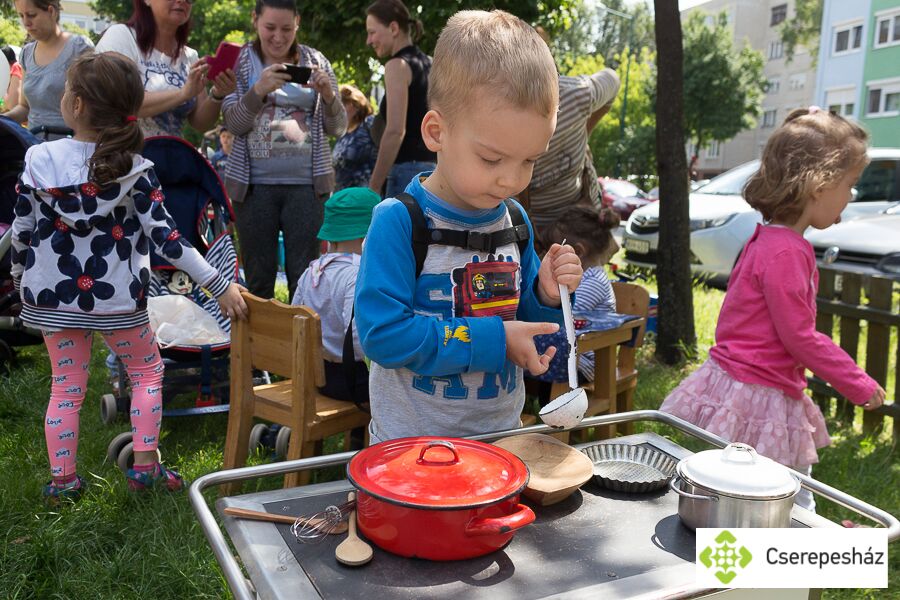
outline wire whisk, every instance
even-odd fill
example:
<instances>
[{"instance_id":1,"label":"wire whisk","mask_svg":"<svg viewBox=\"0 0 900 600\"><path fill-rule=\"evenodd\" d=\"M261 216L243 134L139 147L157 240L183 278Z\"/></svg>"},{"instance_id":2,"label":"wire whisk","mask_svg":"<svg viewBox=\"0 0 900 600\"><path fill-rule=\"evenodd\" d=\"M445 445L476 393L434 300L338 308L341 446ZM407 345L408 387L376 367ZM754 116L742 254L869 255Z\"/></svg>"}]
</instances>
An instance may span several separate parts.
<instances>
[{"instance_id":1,"label":"wire whisk","mask_svg":"<svg viewBox=\"0 0 900 600\"><path fill-rule=\"evenodd\" d=\"M344 523L355 508L356 500L345 502L339 505L329 505L323 510L311 515L303 515L298 517L290 528L293 535L300 543L313 544L320 542Z\"/></svg>"}]
</instances>

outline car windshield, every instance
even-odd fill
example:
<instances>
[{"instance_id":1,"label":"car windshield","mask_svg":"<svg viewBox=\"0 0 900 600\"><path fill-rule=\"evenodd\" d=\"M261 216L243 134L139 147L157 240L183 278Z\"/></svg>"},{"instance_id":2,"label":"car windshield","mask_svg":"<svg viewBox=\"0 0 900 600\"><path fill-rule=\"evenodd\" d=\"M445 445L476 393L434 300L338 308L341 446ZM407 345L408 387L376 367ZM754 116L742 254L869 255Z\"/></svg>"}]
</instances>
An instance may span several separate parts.
<instances>
[{"instance_id":1,"label":"car windshield","mask_svg":"<svg viewBox=\"0 0 900 600\"><path fill-rule=\"evenodd\" d=\"M637 186L627 181L615 180L606 180L602 182L602 184L605 190L612 195L619 197L630 197L637 196L641 197L645 194Z\"/></svg>"},{"instance_id":2,"label":"car windshield","mask_svg":"<svg viewBox=\"0 0 900 600\"><path fill-rule=\"evenodd\" d=\"M703 194L724 195L741 195L744 185L751 175L758 169L759 161L751 161L725 172L711 180L696 191Z\"/></svg>"}]
</instances>

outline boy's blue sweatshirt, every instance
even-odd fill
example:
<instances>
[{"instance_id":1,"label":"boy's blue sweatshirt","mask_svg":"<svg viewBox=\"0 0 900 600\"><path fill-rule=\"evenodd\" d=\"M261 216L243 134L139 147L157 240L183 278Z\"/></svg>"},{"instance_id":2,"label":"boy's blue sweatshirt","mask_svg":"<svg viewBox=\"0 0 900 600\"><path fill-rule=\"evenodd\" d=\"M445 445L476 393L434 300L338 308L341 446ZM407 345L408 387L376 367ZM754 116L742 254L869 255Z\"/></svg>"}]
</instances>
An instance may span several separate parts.
<instances>
[{"instance_id":1,"label":"boy's blue sweatshirt","mask_svg":"<svg viewBox=\"0 0 900 600\"><path fill-rule=\"evenodd\" d=\"M415 260L411 240L412 225L406 208L397 199L387 199L376 207L365 244L356 292L356 321L362 349L372 361L370 378L371 436L373 443L400 437L424 435L462 436L517 427L525 398L522 371L507 359L503 319L561 323L562 311L542 305L537 295L539 260L530 241L523 257L515 243L499 247L496 256L449 246L430 245L421 275L415 279ZM431 228L470 230L491 232L512 226L504 203L493 209L466 211L454 208L423 188L419 180L427 172L413 179L406 191L418 201ZM531 224L525 219L533 240Z\"/></svg>"}]
</instances>

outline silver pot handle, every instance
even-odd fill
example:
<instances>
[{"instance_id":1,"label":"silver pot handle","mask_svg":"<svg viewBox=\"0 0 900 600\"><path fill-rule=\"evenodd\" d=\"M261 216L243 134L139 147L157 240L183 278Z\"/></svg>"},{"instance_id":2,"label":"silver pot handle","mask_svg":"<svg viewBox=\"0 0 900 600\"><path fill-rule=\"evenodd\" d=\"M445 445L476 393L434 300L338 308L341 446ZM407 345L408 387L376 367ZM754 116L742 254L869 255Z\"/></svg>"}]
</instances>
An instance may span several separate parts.
<instances>
[{"instance_id":1,"label":"silver pot handle","mask_svg":"<svg viewBox=\"0 0 900 600\"><path fill-rule=\"evenodd\" d=\"M676 481L680 479L677 473L672 476L669 482L669 486L671 490L680 496L697 500L701 500L718 501L720 497L712 495L692 494L684 491L676 485Z\"/></svg>"}]
</instances>

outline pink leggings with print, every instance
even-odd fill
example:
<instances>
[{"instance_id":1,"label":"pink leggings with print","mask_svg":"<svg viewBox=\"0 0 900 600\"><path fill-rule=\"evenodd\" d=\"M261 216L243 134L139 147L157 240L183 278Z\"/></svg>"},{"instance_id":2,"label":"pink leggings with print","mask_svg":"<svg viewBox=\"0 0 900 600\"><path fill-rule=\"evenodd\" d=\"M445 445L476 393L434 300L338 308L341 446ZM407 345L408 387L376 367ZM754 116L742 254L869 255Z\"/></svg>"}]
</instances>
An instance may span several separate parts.
<instances>
[{"instance_id":1,"label":"pink leggings with print","mask_svg":"<svg viewBox=\"0 0 900 600\"><path fill-rule=\"evenodd\" d=\"M87 389L93 330L65 329L57 332L44 332L44 340L50 356L52 374L50 399L45 420L45 432L52 477L64 477L75 473L77 448L79 436L79 414ZM123 363L132 386L131 417L134 451L153 451L157 448L162 414L162 384L164 367L159 352L155 336L148 324L129 329L100 332L109 346Z\"/></svg>"}]
</instances>

